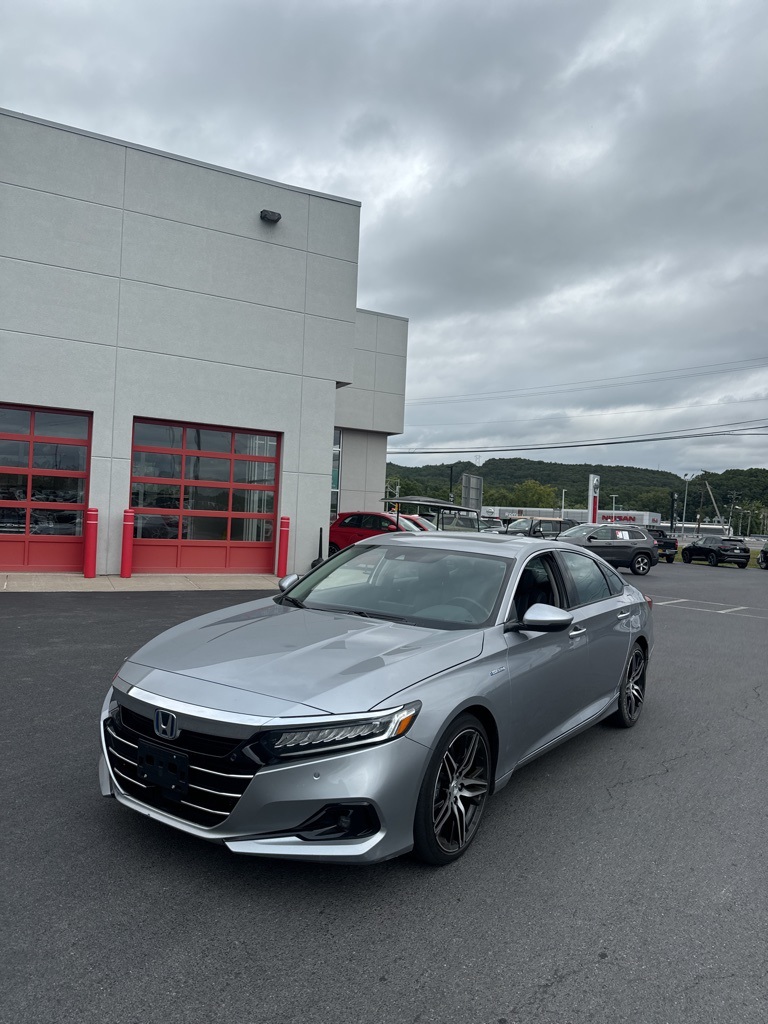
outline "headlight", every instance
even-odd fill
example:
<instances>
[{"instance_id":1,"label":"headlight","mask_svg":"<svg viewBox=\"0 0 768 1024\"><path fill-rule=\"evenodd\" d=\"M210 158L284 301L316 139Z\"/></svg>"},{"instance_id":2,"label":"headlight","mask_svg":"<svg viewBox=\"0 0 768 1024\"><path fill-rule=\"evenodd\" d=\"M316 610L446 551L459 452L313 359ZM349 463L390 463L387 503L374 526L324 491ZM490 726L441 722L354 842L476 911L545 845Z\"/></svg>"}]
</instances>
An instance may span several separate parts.
<instances>
[{"instance_id":1,"label":"headlight","mask_svg":"<svg viewBox=\"0 0 768 1024\"><path fill-rule=\"evenodd\" d=\"M328 724L303 725L260 733L255 747L260 747L269 760L310 756L381 743L400 737L408 731L417 716L422 705L420 701L375 714Z\"/></svg>"}]
</instances>

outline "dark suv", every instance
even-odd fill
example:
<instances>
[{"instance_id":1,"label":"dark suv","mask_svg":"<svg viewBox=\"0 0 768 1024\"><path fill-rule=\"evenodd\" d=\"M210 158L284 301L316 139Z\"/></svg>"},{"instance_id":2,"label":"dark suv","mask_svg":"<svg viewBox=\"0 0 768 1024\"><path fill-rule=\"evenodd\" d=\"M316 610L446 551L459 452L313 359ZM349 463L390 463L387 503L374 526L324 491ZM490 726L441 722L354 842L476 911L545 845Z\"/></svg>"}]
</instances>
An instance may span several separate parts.
<instances>
[{"instance_id":1,"label":"dark suv","mask_svg":"<svg viewBox=\"0 0 768 1024\"><path fill-rule=\"evenodd\" d=\"M602 557L613 566L629 568L635 575L645 575L659 560L658 543L642 529L635 526L628 526L587 524L573 527L561 533L557 539L585 547Z\"/></svg>"},{"instance_id":2,"label":"dark suv","mask_svg":"<svg viewBox=\"0 0 768 1024\"><path fill-rule=\"evenodd\" d=\"M766 542L757 557L757 564L761 569L768 570L768 542Z\"/></svg>"},{"instance_id":3,"label":"dark suv","mask_svg":"<svg viewBox=\"0 0 768 1024\"><path fill-rule=\"evenodd\" d=\"M682 549L681 556L683 562L688 563L698 560L706 560L712 567L724 563L733 563L742 568L747 568L750 556L750 550L742 538L734 537L711 536L696 539Z\"/></svg>"},{"instance_id":4,"label":"dark suv","mask_svg":"<svg viewBox=\"0 0 768 1024\"><path fill-rule=\"evenodd\" d=\"M510 521L505 521L503 532L513 535L517 535L541 537L545 539L552 539L558 536L564 531L578 524L575 520L551 517L525 517Z\"/></svg>"}]
</instances>

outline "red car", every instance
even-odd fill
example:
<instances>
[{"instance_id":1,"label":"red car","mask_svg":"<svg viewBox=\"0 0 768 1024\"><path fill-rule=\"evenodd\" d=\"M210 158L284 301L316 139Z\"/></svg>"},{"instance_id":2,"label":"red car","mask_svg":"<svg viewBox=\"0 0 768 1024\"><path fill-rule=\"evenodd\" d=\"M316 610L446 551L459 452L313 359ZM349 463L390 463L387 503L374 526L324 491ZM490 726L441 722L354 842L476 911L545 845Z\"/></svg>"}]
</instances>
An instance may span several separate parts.
<instances>
[{"instance_id":1,"label":"red car","mask_svg":"<svg viewBox=\"0 0 768 1024\"><path fill-rule=\"evenodd\" d=\"M422 532L417 525L402 515L398 518L395 514L383 512L358 512L342 513L330 526L328 551L330 555L358 541L384 533L397 532Z\"/></svg>"}]
</instances>

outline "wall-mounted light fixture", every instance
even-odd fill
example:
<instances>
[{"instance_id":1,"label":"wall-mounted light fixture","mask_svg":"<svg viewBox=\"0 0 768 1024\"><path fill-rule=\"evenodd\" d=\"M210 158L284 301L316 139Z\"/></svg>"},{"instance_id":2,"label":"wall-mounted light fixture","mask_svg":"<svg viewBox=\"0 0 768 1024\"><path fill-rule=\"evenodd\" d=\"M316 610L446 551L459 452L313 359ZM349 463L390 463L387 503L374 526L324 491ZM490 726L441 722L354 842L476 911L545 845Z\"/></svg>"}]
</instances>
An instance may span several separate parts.
<instances>
[{"instance_id":1,"label":"wall-mounted light fixture","mask_svg":"<svg viewBox=\"0 0 768 1024\"><path fill-rule=\"evenodd\" d=\"M278 212L265 209L262 209L260 213L260 219L267 222L276 223L281 220L281 214Z\"/></svg>"}]
</instances>

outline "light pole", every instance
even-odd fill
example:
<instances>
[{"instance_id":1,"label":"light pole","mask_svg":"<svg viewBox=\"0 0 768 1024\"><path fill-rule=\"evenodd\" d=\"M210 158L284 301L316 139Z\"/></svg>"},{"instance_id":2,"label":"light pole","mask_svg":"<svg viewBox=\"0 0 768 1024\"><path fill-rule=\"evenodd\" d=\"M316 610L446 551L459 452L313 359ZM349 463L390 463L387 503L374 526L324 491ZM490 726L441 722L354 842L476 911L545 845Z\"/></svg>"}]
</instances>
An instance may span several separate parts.
<instances>
[{"instance_id":1,"label":"light pole","mask_svg":"<svg viewBox=\"0 0 768 1024\"><path fill-rule=\"evenodd\" d=\"M564 518L565 506L565 496L567 492L566 489L562 489L561 502L561 518Z\"/></svg>"},{"instance_id":2,"label":"light pole","mask_svg":"<svg viewBox=\"0 0 768 1024\"><path fill-rule=\"evenodd\" d=\"M685 538L685 522L687 503L687 498L689 481L693 477L694 473L682 474L685 481L685 486L684 503L682 519L682 537Z\"/></svg>"},{"instance_id":3,"label":"light pole","mask_svg":"<svg viewBox=\"0 0 768 1024\"><path fill-rule=\"evenodd\" d=\"M616 500L618 496L617 494L611 494L610 496L612 500L612 515L615 519L616 501Z\"/></svg>"}]
</instances>

